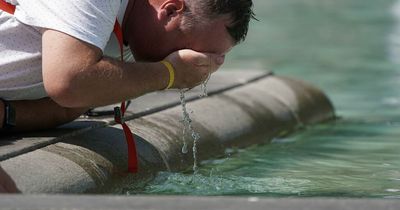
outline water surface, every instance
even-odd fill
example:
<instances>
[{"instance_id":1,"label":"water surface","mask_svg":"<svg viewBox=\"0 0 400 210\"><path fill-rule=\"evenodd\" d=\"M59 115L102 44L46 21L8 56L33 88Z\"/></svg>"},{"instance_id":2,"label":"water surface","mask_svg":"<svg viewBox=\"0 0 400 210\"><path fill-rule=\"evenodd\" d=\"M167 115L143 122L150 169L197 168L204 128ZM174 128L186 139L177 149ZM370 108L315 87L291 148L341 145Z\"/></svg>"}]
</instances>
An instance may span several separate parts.
<instances>
[{"instance_id":1,"label":"water surface","mask_svg":"<svg viewBox=\"0 0 400 210\"><path fill-rule=\"evenodd\" d=\"M194 176L190 173L174 173L162 172L156 178L141 186L129 186L122 193L135 194L247 195L254 196L323 196L400 198L400 62L400 3L393 0L255 0L255 11L260 22L252 22L247 42L237 47L228 57L225 68L252 68L273 70L276 74L293 76L310 82L325 91L336 107L339 120L325 124L309 127L291 136L274 140L270 143L235 152L225 158L203 162L198 175Z\"/></svg>"}]
</instances>

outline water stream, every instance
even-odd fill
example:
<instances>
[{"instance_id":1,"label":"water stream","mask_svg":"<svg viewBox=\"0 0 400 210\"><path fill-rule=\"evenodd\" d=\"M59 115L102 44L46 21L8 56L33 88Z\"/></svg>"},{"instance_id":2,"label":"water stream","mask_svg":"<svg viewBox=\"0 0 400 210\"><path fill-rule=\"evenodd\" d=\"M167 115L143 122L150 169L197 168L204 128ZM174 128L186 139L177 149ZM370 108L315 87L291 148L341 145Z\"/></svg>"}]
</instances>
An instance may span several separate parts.
<instances>
[{"instance_id":1,"label":"water stream","mask_svg":"<svg viewBox=\"0 0 400 210\"><path fill-rule=\"evenodd\" d=\"M182 137L183 145L181 150L185 155L188 151L187 133L189 133L193 141L192 154L193 152L193 170L194 174L197 174L198 170L197 149L197 145L199 138L200 140L200 134L194 130L192 123L192 120L187 109L187 105L185 96L185 92L190 91L188 90L181 89L180 92L180 101L182 109L182 122L183 126L182 133ZM207 78L201 85L201 91L200 98L205 97L208 95L207 90L207 84L212 74L208 74Z\"/></svg>"},{"instance_id":2,"label":"water stream","mask_svg":"<svg viewBox=\"0 0 400 210\"><path fill-rule=\"evenodd\" d=\"M185 92L184 90L180 90L180 99L182 108L183 120L182 118L183 128L182 140L183 139L182 153L188 153L188 148L187 150L188 144L186 138L186 134L189 132L190 135L193 140L193 148L192 146L193 154L193 162L194 160L193 167L193 172L196 173L198 168L197 161L197 142L200 138L200 134L194 130L192 123L192 120L186 107Z\"/></svg>"}]
</instances>

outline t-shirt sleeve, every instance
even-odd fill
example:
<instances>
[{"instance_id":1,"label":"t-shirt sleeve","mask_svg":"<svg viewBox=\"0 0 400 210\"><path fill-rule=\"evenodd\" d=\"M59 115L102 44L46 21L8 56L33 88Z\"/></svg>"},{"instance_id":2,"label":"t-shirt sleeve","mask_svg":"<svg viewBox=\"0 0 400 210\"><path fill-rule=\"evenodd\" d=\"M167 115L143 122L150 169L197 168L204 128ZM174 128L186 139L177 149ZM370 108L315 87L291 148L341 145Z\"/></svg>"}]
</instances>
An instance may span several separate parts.
<instances>
[{"instance_id":1,"label":"t-shirt sleeve","mask_svg":"<svg viewBox=\"0 0 400 210\"><path fill-rule=\"evenodd\" d=\"M120 0L54 0L18 0L17 8L15 13L15 17L24 24L56 30L67 34L81 40L96 46L103 51L113 29L120 5Z\"/></svg>"}]
</instances>

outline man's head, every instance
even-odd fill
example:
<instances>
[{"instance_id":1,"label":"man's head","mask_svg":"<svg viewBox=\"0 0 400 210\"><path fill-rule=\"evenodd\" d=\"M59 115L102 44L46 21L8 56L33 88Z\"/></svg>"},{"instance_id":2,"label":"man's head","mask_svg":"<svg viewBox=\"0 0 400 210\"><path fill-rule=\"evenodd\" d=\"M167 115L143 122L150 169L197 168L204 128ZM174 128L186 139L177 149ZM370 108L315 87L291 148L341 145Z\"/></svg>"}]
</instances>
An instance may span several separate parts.
<instances>
[{"instance_id":1,"label":"man's head","mask_svg":"<svg viewBox=\"0 0 400 210\"><path fill-rule=\"evenodd\" d=\"M130 45L133 52L137 60L146 60L155 61L160 60L176 50L185 49L190 49L201 52L214 53L224 55L235 45L244 40L247 34L249 21L254 17L252 10L252 0L138 0L132 1L128 7L127 14L124 21L126 40Z\"/></svg>"},{"instance_id":2,"label":"man's head","mask_svg":"<svg viewBox=\"0 0 400 210\"><path fill-rule=\"evenodd\" d=\"M226 25L226 29L236 45L238 43L245 40L248 31L248 27L250 19L254 18L254 14L252 10L253 5L252 0L186 0L186 9L184 13L184 17L189 22L183 24L196 25L201 25L206 26L207 22L211 22L221 17L228 17L228 25Z\"/></svg>"}]
</instances>

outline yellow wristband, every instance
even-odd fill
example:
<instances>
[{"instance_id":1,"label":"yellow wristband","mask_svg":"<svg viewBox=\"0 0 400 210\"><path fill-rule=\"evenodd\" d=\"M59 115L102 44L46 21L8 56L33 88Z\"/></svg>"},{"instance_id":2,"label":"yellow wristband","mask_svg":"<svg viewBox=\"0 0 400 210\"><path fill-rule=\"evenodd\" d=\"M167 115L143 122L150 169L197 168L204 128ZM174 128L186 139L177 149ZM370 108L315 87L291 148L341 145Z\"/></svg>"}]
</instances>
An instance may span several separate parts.
<instances>
[{"instance_id":1,"label":"yellow wristband","mask_svg":"<svg viewBox=\"0 0 400 210\"><path fill-rule=\"evenodd\" d=\"M168 86L164 89L169 89L173 86L175 78L175 72L174 68L171 63L165 60L161 61L162 64L164 64L164 66L168 69L169 73L169 81Z\"/></svg>"}]
</instances>

